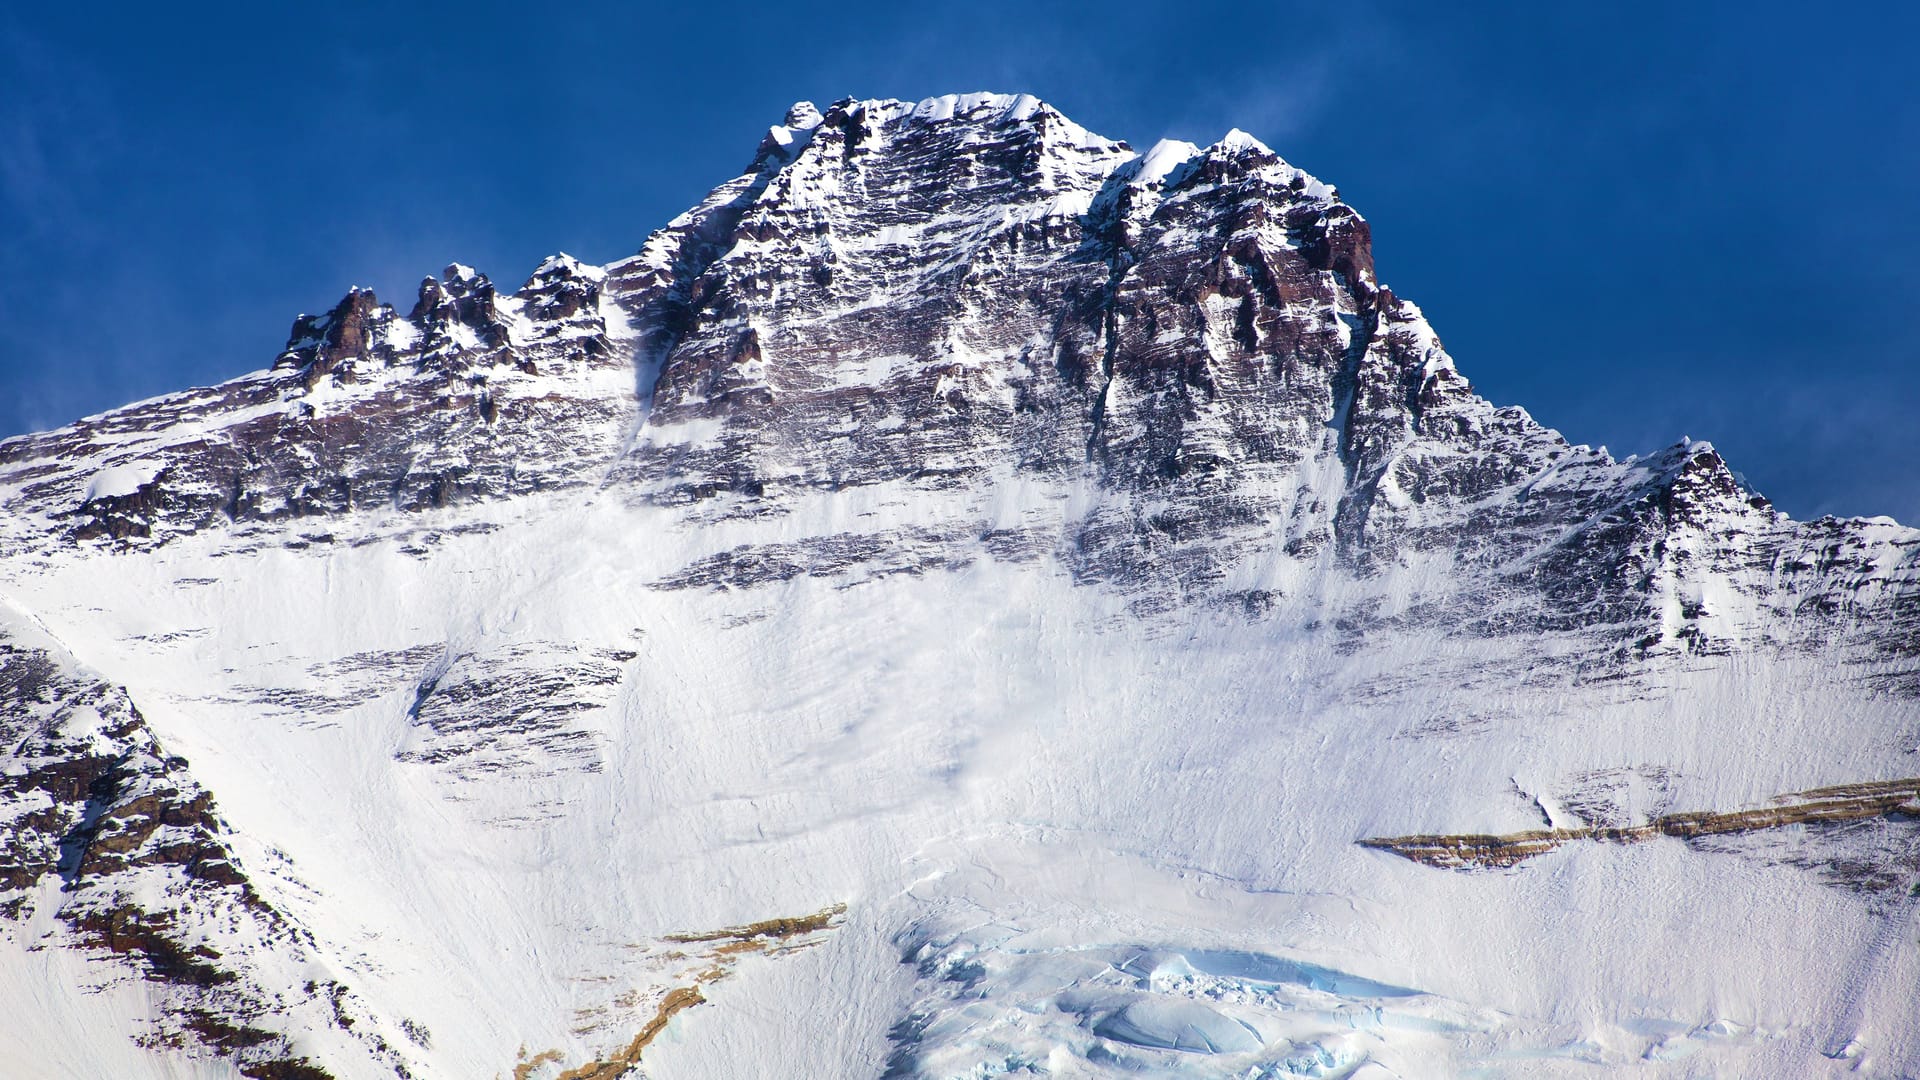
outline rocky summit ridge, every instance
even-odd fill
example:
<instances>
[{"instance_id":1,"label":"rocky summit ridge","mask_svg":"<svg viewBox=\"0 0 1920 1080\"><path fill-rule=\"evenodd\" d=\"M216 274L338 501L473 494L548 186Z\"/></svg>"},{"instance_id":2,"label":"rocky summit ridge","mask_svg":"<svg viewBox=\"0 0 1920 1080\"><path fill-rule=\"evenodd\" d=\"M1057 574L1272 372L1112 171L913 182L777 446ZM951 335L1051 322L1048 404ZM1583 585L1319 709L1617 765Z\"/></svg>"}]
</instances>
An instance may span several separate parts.
<instances>
[{"instance_id":1,"label":"rocky summit ridge","mask_svg":"<svg viewBox=\"0 0 1920 1080\"><path fill-rule=\"evenodd\" d=\"M459 1075L476 1061L405 1016L407 980L381 971L373 938L313 928L338 914L261 837L296 832L290 810L254 811L256 834L219 816L213 783L160 745L170 733L208 747L221 777L240 777L273 743L222 742L220 724L387 725L354 775L414 776L487 833L544 828L621 772L625 729L662 700L654 642L701 620L771 635L770 610L837 612L837 593L1001 573L1110 607L1088 626L1136 626L1147 655L1196 619L1322 666L1302 668L1385 746L1496 747L1419 820L1382 811L1304 839L1353 860L1361 836L1516 831L1512 806L1467 820L1507 785L1560 830L1569 806L1609 807L1587 825L1637 829L1669 805L1735 805L1775 791L1894 780L1920 733L1920 533L1883 519L1790 520L1694 440L1621 461L1479 397L1418 309L1377 279L1367 222L1332 189L1239 130L1206 147L1165 140L1144 151L1094 134L1027 94L795 104L741 173L604 268L555 254L510 292L459 263L424 281L407 312L357 287L324 314L302 315L265 369L0 443L0 586L11 603L0 649L7 863L0 866L0 910L16 939L131 964L148 989L124 1019L150 1053L225 1063L255 1077ZM872 1075L942 1076L986 1053L1027 1062L1015 1028L959 1039L960 986L1026 985L1041 953L1001 952L949 925L957 903L863 916L859 896L806 894L786 906L804 912L852 899L846 931L893 943L917 969L911 1001L844 1038L883 1041ZM1327 1076L1401 1051L1260 1025L1218 1027L1194 990L1174 1005L1059 1004L1061 1053L1118 1070L1195 1050L1239 1076L1325 1053ZM538 589L488 608L503 570L478 552L527 550L562 566L594 535L634 546L603 578L688 614L668 632L635 613L566 616ZM1647 718L1676 686L1730 685L1763 668L1780 745L1825 748L1735 768ZM340 625L309 641L251 625L254 606L297 618L305 588L336 597L336 565L376 567L411 604L451 606L390 631ZM700 992L684 988L654 1027L547 1012L551 1059L522 1048L515 1076L561 1075L564 1061L639 1049ZM1825 884L1879 896L1904 887L1909 847L1860 848L1852 832L1832 851L1761 863L1824 866ZM1250 969L1189 950L1184 985L1307 988L1377 1006L1396 986ZM1884 1012L1874 1027L1859 989L1838 1016L1867 1035L1817 1049L1920 1067ZM133 627L114 613L184 582L222 599L153 601L196 627ZM1537 742L1569 755L1526 782L1500 747ZM1252 888L1265 862L1247 846L1213 851L1217 872ZM1850 709L1839 748L1820 742L1820 716ZM479 594L448 600L450 565L468 566ZM634 899L666 931L700 926ZM1704 746L1733 719L1682 724ZM709 835L718 850L745 843L731 819ZM1659 792L1659 807L1609 803L1626 790ZM1505 1021L1446 1014L1460 1030L1493 1031ZM714 914L742 926L785 910ZM134 700L145 693L168 719L150 724ZM1552 857L1612 859L1572 844Z\"/></svg>"},{"instance_id":2,"label":"rocky summit ridge","mask_svg":"<svg viewBox=\"0 0 1920 1080\"><path fill-rule=\"evenodd\" d=\"M1261 587L1232 588L1241 554L1277 543L1300 569L1333 563L1364 575L1389 563L1442 559L1481 583L1489 627L1606 625L1638 647L1711 647L1802 611L1861 605L1891 615L1913 562L1908 531L1864 520L1792 524L1739 482L1709 444L1684 441L1651 456L1619 462L1474 395L1418 309L1375 280L1367 223L1332 190L1239 131L1206 148L1166 140L1143 153L1090 133L1031 96L974 95L797 106L765 138L748 170L646 240L639 254L601 269L556 254L510 294L459 263L424 281L407 316L358 287L322 316L303 315L267 371L0 443L10 542L141 548L210 529L253 537L261 525L390 509L411 511L566 487L616 485L628 498L722 514L772 514L806 493L899 481L935 487L1005 474L1088 483L1116 496L1072 520L1015 530L999 544L1060 555L1082 578L1141 580L1261 602ZM1843 598L1834 592L1835 567L1864 572L1892 561L1907 570ZM1708 582L1765 572L1710 606Z\"/></svg>"}]
</instances>

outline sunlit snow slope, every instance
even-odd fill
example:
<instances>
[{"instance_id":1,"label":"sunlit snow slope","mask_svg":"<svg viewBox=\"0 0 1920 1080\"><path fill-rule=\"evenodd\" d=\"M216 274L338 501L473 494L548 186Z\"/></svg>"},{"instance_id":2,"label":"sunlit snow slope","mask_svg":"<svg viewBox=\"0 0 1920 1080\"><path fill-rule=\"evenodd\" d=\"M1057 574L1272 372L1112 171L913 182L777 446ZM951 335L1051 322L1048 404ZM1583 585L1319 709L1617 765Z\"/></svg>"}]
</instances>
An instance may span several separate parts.
<instances>
[{"instance_id":1,"label":"sunlit snow slope","mask_svg":"<svg viewBox=\"0 0 1920 1080\"><path fill-rule=\"evenodd\" d=\"M0 1075L77 1077L434 1078L1271 1077L1920 1075L1920 803L1828 793L1824 817L1774 797L1920 776L1920 534L1884 519L1789 521L1699 441L1620 461L1477 397L1418 310L1376 281L1366 223L1328 188L1239 131L1208 147L1162 142L1143 153L1088 132L1031 96L797 104L742 174L606 268L556 255L511 294L462 265L426 281L407 315L357 289L325 316L302 316L271 368L0 445Z\"/></svg>"}]
</instances>

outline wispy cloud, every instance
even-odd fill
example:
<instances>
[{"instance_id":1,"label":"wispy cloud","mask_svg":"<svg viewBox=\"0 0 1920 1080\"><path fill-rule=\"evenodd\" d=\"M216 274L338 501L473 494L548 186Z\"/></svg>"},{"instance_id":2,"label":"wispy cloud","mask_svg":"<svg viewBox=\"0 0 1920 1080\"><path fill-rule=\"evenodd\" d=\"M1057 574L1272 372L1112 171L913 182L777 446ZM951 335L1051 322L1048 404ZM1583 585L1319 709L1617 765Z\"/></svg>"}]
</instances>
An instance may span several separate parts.
<instances>
[{"instance_id":1,"label":"wispy cloud","mask_svg":"<svg viewBox=\"0 0 1920 1080\"><path fill-rule=\"evenodd\" d=\"M108 237L85 211L83 193L104 175L118 137L103 81L86 66L25 31L12 18L0 17L0 116L0 229L9 239L0 248L0 304L13 313L68 308L82 302L85 285L71 272L75 262L99 259L106 253ZM92 358L63 355L75 342L48 342L28 328L39 320L9 319L0 324L0 433L50 426L91 401L101 379Z\"/></svg>"},{"instance_id":2,"label":"wispy cloud","mask_svg":"<svg viewBox=\"0 0 1920 1080\"><path fill-rule=\"evenodd\" d=\"M9 72L7 93L0 94L0 207L32 236L58 235L71 241L88 242L98 238L76 195L76 182L84 184L102 175L120 141L106 81L86 64L38 39L8 20L0 22L0 69Z\"/></svg>"}]
</instances>

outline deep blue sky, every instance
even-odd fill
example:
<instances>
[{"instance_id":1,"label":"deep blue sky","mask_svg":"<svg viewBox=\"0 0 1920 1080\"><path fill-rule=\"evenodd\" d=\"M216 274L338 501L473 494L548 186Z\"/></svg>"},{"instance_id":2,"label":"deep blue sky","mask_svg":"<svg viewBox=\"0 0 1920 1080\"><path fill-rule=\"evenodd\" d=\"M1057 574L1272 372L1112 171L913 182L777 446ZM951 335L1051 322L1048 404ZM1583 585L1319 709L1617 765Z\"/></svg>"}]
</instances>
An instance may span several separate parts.
<instances>
[{"instance_id":1,"label":"deep blue sky","mask_svg":"<svg viewBox=\"0 0 1920 1080\"><path fill-rule=\"evenodd\" d=\"M1036 92L1091 129L1144 147L1163 135L1208 142L1238 125L1333 184L1373 222L1381 278L1423 306L1465 373L1495 402L1520 404L1573 439L1643 453L1684 435L1712 439L1753 484L1795 515L1887 513L1920 523L1920 80L1914 5L1658 4L1461 6L1432 4L970 3L942 5L324 5L305 17L264 4L183 11L159 4L38 4L0 12L0 435L52 426L123 402L256 369L270 361L296 312L324 310L355 282L405 304L419 278L458 258L513 286L552 250L609 261L740 168L789 102L991 89Z\"/></svg>"}]
</instances>

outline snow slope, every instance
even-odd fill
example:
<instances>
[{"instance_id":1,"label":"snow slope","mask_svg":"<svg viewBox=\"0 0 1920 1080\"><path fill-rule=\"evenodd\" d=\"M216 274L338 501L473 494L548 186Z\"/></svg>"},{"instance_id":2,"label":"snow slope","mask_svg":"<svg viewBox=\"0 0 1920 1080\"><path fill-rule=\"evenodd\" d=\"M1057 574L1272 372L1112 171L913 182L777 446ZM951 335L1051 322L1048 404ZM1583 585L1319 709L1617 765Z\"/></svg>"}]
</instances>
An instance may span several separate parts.
<instances>
[{"instance_id":1,"label":"snow slope","mask_svg":"<svg viewBox=\"0 0 1920 1080\"><path fill-rule=\"evenodd\" d=\"M744 173L609 268L551 259L512 297L457 265L404 318L363 291L296 327L270 370L0 444L7 844L0 992L21 1022L0 1033L8 1074L306 1077L617 1076L633 1062L654 1077L1920 1075L1919 848L1911 814L1637 845L1567 844L1510 869L1443 871L1357 844L1370 836L1496 833L1759 805L1780 792L1920 775L1920 533L1880 520L1790 522L1696 441L1620 462L1475 396L1416 308L1376 283L1363 219L1248 135L1136 154L1023 95L795 106ZM129 862L96 865L128 829L103 820L163 821ZM127 776L200 809L176 825ZM85 915L104 909L153 934L109 939ZM726 935L844 906L828 925ZM109 710L132 709L140 724L101 744ZM207 968L168 969L169 948Z\"/></svg>"}]
</instances>

